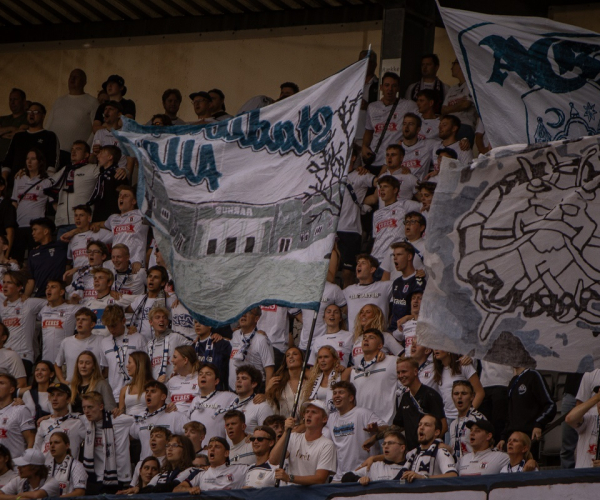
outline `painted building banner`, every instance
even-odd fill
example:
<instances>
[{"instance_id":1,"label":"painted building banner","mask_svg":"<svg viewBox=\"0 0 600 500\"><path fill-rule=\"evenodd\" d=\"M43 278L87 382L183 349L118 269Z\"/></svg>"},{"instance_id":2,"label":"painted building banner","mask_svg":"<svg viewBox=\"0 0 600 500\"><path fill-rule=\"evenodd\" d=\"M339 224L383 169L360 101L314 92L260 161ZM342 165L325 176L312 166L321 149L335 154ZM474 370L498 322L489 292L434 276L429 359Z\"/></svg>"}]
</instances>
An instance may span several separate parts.
<instances>
[{"instance_id":1,"label":"painted building banner","mask_svg":"<svg viewBox=\"0 0 600 500\"><path fill-rule=\"evenodd\" d=\"M446 161L442 167L427 229L425 260L429 277L416 331L421 345L458 353L469 353L476 358L514 366L528 366L564 372L585 371L600 367L600 228L600 190L600 136L533 146L509 146L495 149L466 168L453 161Z\"/></svg>"},{"instance_id":2,"label":"painted building banner","mask_svg":"<svg viewBox=\"0 0 600 500\"><path fill-rule=\"evenodd\" d=\"M596 135L600 127L599 99L600 81L600 34L577 27L542 18L528 17L494 16L447 8L440 8L444 24L484 125L489 140L494 147L515 144L531 144Z\"/></svg>"},{"instance_id":3,"label":"painted building banner","mask_svg":"<svg viewBox=\"0 0 600 500\"><path fill-rule=\"evenodd\" d=\"M367 60L365 59L305 90L277 103L227 120L209 124L159 128L142 126L132 121L126 121L122 130L116 133L127 153L139 159L138 199L141 209L153 227L157 242L176 284L177 297L201 322L215 326L230 323L250 308L264 303L317 310L323 290L342 200L342 192L361 101Z\"/></svg>"}]
</instances>

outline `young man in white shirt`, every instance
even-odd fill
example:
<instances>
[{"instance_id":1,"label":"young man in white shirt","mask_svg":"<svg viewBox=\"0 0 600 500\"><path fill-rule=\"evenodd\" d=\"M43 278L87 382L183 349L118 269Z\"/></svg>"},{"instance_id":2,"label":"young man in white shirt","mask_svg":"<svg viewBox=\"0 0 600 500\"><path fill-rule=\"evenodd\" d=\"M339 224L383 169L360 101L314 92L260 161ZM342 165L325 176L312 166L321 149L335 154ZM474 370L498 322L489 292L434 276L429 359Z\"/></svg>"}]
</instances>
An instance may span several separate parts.
<instances>
[{"instance_id":1,"label":"young man in white shirt","mask_svg":"<svg viewBox=\"0 0 600 500\"><path fill-rule=\"evenodd\" d=\"M86 420L86 434L81 460L88 474L88 481L85 495L113 494L127 486L131 480L131 472L129 432L134 417L127 415L121 415L115 418L104 407L102 395L94 390L82 395L82 407Z\"/></svg>"},{"instance_id":2,"label":"young man in white shirt","mask_svg":"<svg viewBox=\"0 0 600 500\"><path fill-rule=\"evenodd\" d=\"M245 414L245 421L248 433L252 433L255 427L263 425L264 419L273 414L273 410L268 403L264 401L258 404L254 402L255 395L262 382L262 375L257 369L249 365L242 365L236 371L236 398L227 409L233 409L241 411Z\"/></svg>"},{"instance_id":3,"label":"young man in white shirt","mask_svg":"<svg viewBox=\"0 0 600 500\"><path fill-rule=\"evenodd\" d=\"M386 430L383 434L383 440L382 444L383 456L383 460L378 460L373 462L370 468L365 466L355 471L346 472L341 482L355 482L358 477L358 482L363 485L367 485L372 481L395 479L404 465L406 452L406 443L405 438L400 430L394 428Z\"/></svg>"},{"instance_id":4,"label":"young man in white shirt","mask_svg":"<svg viewBox=\"0 0 600 500\"><path fill-rule=\"evenodd\" d=\"M245 478L244 488L259 488L275 486L275 471L279 468L277 464L272 465L269 461L270 453L277 440L275 433L270 427L264 426L260 426L255 429L253 434L250 439L255 458L255 463L248 468Z\"/></svg>"},{"instance_id":5,"label":"young man in white shirt","mask_svg":"<svg viewBox=\"0 0 600 500\"><path fill-rule=\"evenodd\" d=\"M4 346L10 337L10 332L6 326L0 321L0 366L2 370L14 377L17 381L17 386L24 389L27 385L27 380L25 368L19 354L12 350L4 347Z\"/></svg>"},{"instance_id":6,"label":"young man in white shirt","mask_svg":"<svg viewBox=\"0 0 600 500\"><path fill-rule=\"evenodd\" d=\"M595 387L591 398L573 408L566 417L567 424L576 429L579 435L576 451L576 461L575 468L600 467L600 461L598 449L599 440L600 416L600 392L598 387Z\"/></svg>"},{"instance_id":7,"label":"young man in white shirt","mask_svg":"<svg viewBox=\"0 0 600 500\"><path fill-rule=\"evenodd\" d=\"M133 187L126 185L122 185L117 188L119 194L118 203L120 214L112 214L106 221L93 224L93 230L97 230L101 228L105 228L113 233L113 244L125 244L131 252L132 269L135 274L145 265L146 253L149 226L145 222L144 216L137 207L137 203L135 191Z\"/></svg>"},{"instance_id":8,"label":"young man in white shirt","mask_svg":"<svg viewBox=\"0 0 600 500\"><path fill-rule=\"evenodd\" d=\"M450 148L454 150L457 154L458 161L464 164L469 163L473 158L473 154L471 148L464 152L460 147L460 140L456 137L461 126L461 122L459 118L454 115L444 115L440 117L439 130L439 134L440 142L434 145L434 151L432 159L433 172L439 173L440 167L440 162L436 152L441 149Z\"/></svg>"},{"instance_id":9,"label":"young man in white shirt","mask_svg":"<svg viewBox=\"0 0 600 500\"><path fill-rule=\"evenodd\" d=\"M289 484L307 485L320 484L326 484L330 475L337 471L337 455L334 443L329 439L323 436L323 429L327 423L328 415L326 405L322 400L306 401L302 406L302 413L304 417L305 433L291 433L287 453L289 464L288 470L276 469L275 478L284 481ZM273 464L280 464L286 440L286 433L284 433L271 452L269 461ZM293 417L286 418L285 427L286 431L290 432L296 424Z\"/></svg>"},{"instance_id":10,"label":"young man in white shirt","mask_svg":"<svg viewBox=\"0 0 600 500\"><path fill-rule=\"evenodd\" d=\"M479 420L487 420L485 416L473 408L472 404L475 397L475 392L471 383L467 380L458 380L453 383L452 392L452 398L455 406L458 412L458 417L452 421L449 431L450 433L450 447L454 450L453 454L456 461L458 462L462 456L473 451L470 442L470 431L469 422L473 422Z\"/></svg>"},{"instance_id":11,"label":"young man in white shirt","mask_svg":"<svg viewBox=\"0 0 600 500\"><path fill-rule=\"evenodd\" d=\"M6 299L0 302L0 316L4 324L10 332L10 337L5 346L18 353L23 361L28 378L32 373L34 356L35 326L37 315L47 303L46 299L34 298L22 298L27 281L24 274L19 271L6 271L3 278L3 293Z\"/></svg>"},{"instance_id":12,"label":"young man in white shirt","mask_svg":"<svg viewBox=\"0 0 600 500\"><path fill-rule=\"evenodd\" d=\"M71 414L69 407L71 396L71 389L67 385L60 383L54 383L48 388L49 400L52 406L53 412L48 419L42 420L39 425L35 439L34 447L43 453L47 460L51 459L49 452L51 435L56 432L63 432L69 436L72 457L78 460L81 442L85 439L86 431L84 422L79 418L80 414Z\"/></svg>"},{"instance_id":13,"label":"young man in white shirt","mask_svg":"<svg viewBox=\"0 0 600 500\"><path fill-rule=\"evenodd\" d=\"M146 287L147 275L146 271L143 267L136 273L133 272L133 268L130 259L130 253L129 248L124 244L120 243L113 246L111 252L111 259L104 263L104 267L114 272L115 280L111 289L120 294L125 295L140 295L144 294Z\"/></svg>"},{"instance_id":14,"label":"young man in white shirt","mask_svg":"<svg viewBox=\"0 0 600 500\"><path fill-rule=\"evenodd\" d=\"M353 367L346 369L343 375L343 380L349 381L356 387L357 400L361 402L362 407L371 409L386 425L391 425L395 415L396 409L395 398L390 396L395 393L397 384L396 363L397 357L388 354L382 361L377 361L384 343L384 336L379 330L372 328L364 331L362 344L363 356L360 362Z\"/></svg>"},{"instance_id":15,"label":"young man in white shirt","mask_svg":"<svg viewBox=\"0 0 600 500\"><path fill-rule=\"evenodd\" d=\"M354 332L354 325L356 318L362 307L368 304L373 304L379 307L383 312L385 318L388 318L390 301L392 296L392 283L389 281L384 282L380 281L375 281L373 276L380 264L375 257L367 254L360 254L357 257L356 276L359 283L349 286L343 290L347 302L348 310L348 331Z\"/></svg>"},{"instance_id":16,"label":"young man in white shirt","mask_svg":"<svg viewBox=\"0 0 600 500\"><path fill-rule=\"evenodd\" d=\"M63 282L50 280L47 284L46 291L47 304L42 308L38 315L42 329L42 359L47 360L55 360L58 354L60 343L67 337L73 335L75 328L75 314L82 306L78 305L68 304L65 300L65 286Z\"/></svg>"},{"instance_id":17,"label":"young man in white shirt","mask_svg":"<svg viewBox=\"0 0 600 500\"><path fill-rule=\"evenodd\" d=\"M11 375L0 372L0 444L4 445L10 452L12 457L20 457L25 452L26 448L32 448L34 443L36 428L32 415L28 408L23 405L15 405L14 400L17 389L17 380Z\"/></svg>"},{"instance_id":18,"label":"young man in white shirt","mask_svg":"<svg viewBox=\"0 0 600 500\"><path fill-rule=\"evenodd\" d=\"M93 232L91 228L92 214L92 210L89 205L78 205L73 208L73 218L77 231L72 237L69 243L67 254L67 258L72 261L73 269L64 274L72 275L78 269L88 265L88 259L87 246L89 242L93 240L100 241L108 245L112 244L113 234L104 228L97 232Z\"/></svg>"},{"instance_id":19,"label":"young man in white shirt","mask_svg":"<svg viewBox=\"0 0 600 500\"><path fill-rule=\"evenodd\" d=\"M401 143L405 153L402 166L408 168L413 175L421 182L430 170L432 159L436 145L436 141L421 138L420 133L422 125L422 119L417 113L407 113L403 119L403 139Z\"/></svg>"},{"instance_id":20,"label":"young man in white shirt","mask_svg":"<svg viewBox=\"0 0 600 500\"><path fill-rule=\"evenodd\" d=\"M149 443L152 456L158 459L160 465L163 466L166 459L166 446L171 437L171 432L164 427L156 426L151 430ZM132 488L137 486L141 467L144 457L139 460L134 470L130 485Z\"/></svg>"},{"instance_id":21,"label":"young man in white shirt","mask_svg":"<svg viewBox=\"0 0 600 500\"><path fill-rule=\"evenodd\" d=\"M507 454L493 449L494 441L493 436L494 430L494 426L488 421L484 419L479 419L466 422L466 424L470 431L469 441L472 451L462 455L458 464L458 471L460 476L486 475L497 474L508 464L510 460Z\"/></svg>"},{"instance_id":22,"label":"young man in white shirt","mask_svg":"<svg viewBox=\"0 0 600 500\"><path fill-rule=\"evenodd\" d=\"M426 414L420 420L418 432L418 447L408 452L405 465L399 474L400 478L410 483L417 479L449 477L454 477L458 475L455 462L451 454L444 448L439 445L443 443L440 437L442 434L442 425L439 419L435 416Z\"/></svg>"},{"instance_id":23,"label":"young man in white shirt","mask_svg":"<svg viewBox=\"0 0 600 500\"><path fill-rule=\"evenodd\" d=\"M109 252L108 247L103 243L92 239L87 245L87 251L88 261L86 265L78 268L72 276L72 281L70 285L66 287L66 295L72 304L77 304L95 298L97 295L94 285L93 271L98 268L102 268L103 264L109 258Z\"/></svg>"},{"instance_id":24,"label":"young man in white shirt","mask_svg":"<svg viewBox=\"0 0 600 500\"><path fill-rule=\"evenodd\" d=\"M243 411L232 409L224 412L224 421L227 438L230 448L229 459L231 463L235 464L252 465L254 462L254 455L251 443L247 441L248 434L246 432L246 420Z\"/></svg>"},{"instance_id":25,"label":"young man in white shirt","mask_svg":"<svg viewBox=\"0 0 600 500\"><path fill-rule=\"evenodd\" d=\"M95 313L88 308L85 307L76 312L76 334L65 338L61 343L55 363L56 375L60 382L68 385L72 379L76 366L76 362L80 353L84 351L89 351L93 352L98 361L101 356L102 349L100 344L102 337L91 334L97 319Z\"/></svg>"},{"instance_id":26,"label":"young man in white shirt","mask_svg":"<svg viewBox=\"0 0 600 500\"><path fill-rule=\"evenodd\" d=\"M338 458L337 470L332 482L340 482L345 472L354 470L369 457L370 452L362 447L370 436L387 427L387 424L372 411L364 407L356 407L356 389L352 383L341 381L332 385L333 395L333 403L337 411L330 413L327 424L331 438L336 447Z\"/></svg>"},{"instance_id":27,"label":"young man in white shirt","mask_svg":"<svg viewBox=\"0 0 600 500\"><path fill-rule=\"evenodd\" d=\"M419 114L422 120L421 129L418 136L423 139L428 139L439 140L439 115L435 113L435 94L429 89L422 89L417 95L416 103L418 108Z\"/></svg>"},{"instance_id":28,"label":"young man in white shirt","mask_svg":"<svg viewBox=\"0 0 600 500\"><path fill-rule=\"evenodd\" d=\"M172 358L176 347L183 345L189 345L193 342L179 333L172 331L169 327L169 310L164 307L153 307L149 314L151 327L154 331L154 338L148 342L145 348L151 360L152 372L153 377L160 382L166 382L173 372Z\"/></svg>"},{"instance_id":29,"label":"young man in white shirt","mask_svg":"<svg viewBox=\"0 0 600 500\"><path fill-rule=\"evenodd\" d=\"M244 314L239 321L239 329L234 332L231 341L232 348L229 367L229 384L230 390L234 390L236 382L236 372L237 368L243 365L250 365L259 370L263 376L267 385L274 372L274 360L273 349L266 335L259 334L257 326L259 320L262 313L260 308L256 307Z\"/></svg>"},{"instance_id":30,"label":"young man in white shirt","mask_svg":"<svg viewBox=\"0 0 600 500\"><path fill-rule=\"evenodd\" d=\"M402 202L397 197L400 185L399 180L390 175L385 175L378 178L377 181L379 188L379 197L383 204L374 214L373 219L373 237L374 241L371 253L379 262L380 264L388 257L391 244L402 239L403 228L402 225L406 211Z\"/></svg>"},{"instance_id":31,"label":"young man in white shirt","mask_svg":"<svg viewBox=\"0 0 600 500\"><path fill-rule=\"evenodd\" d=\"M157 426L165 427L173 434L184 434L184 426L189 420L186 416L176 411L166 413L166 400L168 397L168 389L163 383L156 381L150 381L145 386L146 402L147 408L145 413L135 418L130 428L129 433L133 439L139 439L141 443L141 449L140 458L143 459L151 454L149 443L151 430Z\"/></svg>"},{"instance_id":32,"label":"young man in white shirt","mask_svg":"<svg viewBox=\"0 0 600 500\"><path fill-rule=\"evenodd\" d=\"M126 330L126 319L122 307L115 305L110 305L105 308L102 321L110 334L108 337L102 337L100 342L101 352L99 363L101 367L106 367L108 371L108 381L113 391L113 395L117 404L119 401L120 391L125 384L129 383L131 379L127 372L127 365L130 353L137 351L144 350L146 343L144 338L140 335L136 333L128 334Z\"/></svg>"}]
</instances>

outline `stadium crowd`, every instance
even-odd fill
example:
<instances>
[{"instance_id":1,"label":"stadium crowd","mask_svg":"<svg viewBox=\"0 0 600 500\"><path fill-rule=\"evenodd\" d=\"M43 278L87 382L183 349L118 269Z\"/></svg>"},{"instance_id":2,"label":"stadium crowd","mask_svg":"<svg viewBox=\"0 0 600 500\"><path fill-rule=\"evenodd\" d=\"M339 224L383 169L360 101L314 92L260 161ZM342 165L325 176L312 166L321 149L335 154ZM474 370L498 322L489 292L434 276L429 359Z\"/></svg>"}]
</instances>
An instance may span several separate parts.
<instances>
[{"instance_id":1,"label":"stadium crowd","mask_svg":"<svg viewBox=\"0 0 600 500\"><path fill-rule=\"evenodd\" d=\"M327 283L318 313L272 305L249 310L235 325L215 330L194 320L177 298L177 283L173 282L136 199L136 161L122 153L112 131L122 126L122 115L136 120L136 108L121 75L109 75L97 97L85 93L86 73L76 68L69 74L68 93L55 101L48 114L44 104L29 101L21 88L9 92L10 114L0 117L0 319L0 500L93 494L213 490L284 485L400 479L410 482L428 478L536 471L541 435L558 410L542 376L523 360L508 367L419 345L414 334L426 281L423 245L442 157L469 162L473 146L482 154L490 149L459 64L452 62L452 87L436 78L441 63L435 54L423 55L420 78L399 98L400 79L394 72L376 77L377 57L371 52L356 142ZM568 425L563 436L563 468L597 466L600 370L582 376L571 374L562 407ZM223 92L213 89L188 95L199 125L229 118ZM147 125L176 126L183 97L179 89L166 89L162 96L163 110L150 118ZM269 105L274 99L261 95L249 100L239 112ZM300 91L296 83L282 83L278 101ZM292 416L295 394L302 383L298 416ZM313 343L307 346L313 314L317 314ZM301 382L303 361L307 354L310 368ZM292 431L285 457L285 434Z\"/></svg>"}]
</instances>

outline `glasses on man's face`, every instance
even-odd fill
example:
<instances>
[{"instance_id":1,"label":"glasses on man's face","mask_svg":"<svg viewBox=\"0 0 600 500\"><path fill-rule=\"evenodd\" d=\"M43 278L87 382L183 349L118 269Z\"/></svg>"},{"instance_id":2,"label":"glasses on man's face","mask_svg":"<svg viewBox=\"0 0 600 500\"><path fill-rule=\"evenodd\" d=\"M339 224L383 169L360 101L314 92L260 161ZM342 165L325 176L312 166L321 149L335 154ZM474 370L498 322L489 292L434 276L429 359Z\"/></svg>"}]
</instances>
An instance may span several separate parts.
<instances>
[{"instance_id":1,"label":"glasses on man's face","mask_svg":"<svg viewBox=\"0 0 600 500\"><path fill-rule=\"evenodd\" d=\"M179 448L183 446L182 445L177 443L170 443L166 445L166 448L169 449Z\"/></svg>"},{"instance_id":2,"label":"glasses on man's face","mask_svg":"<svg viewBox=\"0 0 600 500\"><path fill-rule=\"evenodd\" d=\"M381 444L383 444L383 446L400 445L401 443L394 441L385 441Z\"/></svg>"},{"instance_id":3,"label":"glasses on man's face","mask_svg":"<svg viewBox=\"0 0 600 500\"><path fill-rule=\"evenodd\" d=\"M253 436L249 438L251 442L258 441L260 443L268 439L269 438L263 437L255 437Z\"/></svg>"},{"instance_id":4,"label":"glasses on man's face","mask_svg":"<svg viewBox=\"0 0 600 500\"><path fill-rule=\"evenodd\" d=\"M408 220L404 221L404 223L405 226L416 224L419 224L419 221L417 220Z\"/></svg>"},{"instance_id":5,"label":"glasses on man's face","mask_svg":"<svg viewBox=\"0 0 600 500\"><path fill-rule=\"evenodd\" d=\"M29 110L28 109L27 114L35 115L40 114L43 112L40 110Z\"/></svg>"},{"instance_id":6,"label":"glasses on man's face","mask_svg":"<svg viewBox=\"0 0 600 500\"><path fill-rule=\"evenodd\" d=\"M99 250L88 250L87 253L87 255L101 254L103 252Z\"/></svg>"}]
</instances>

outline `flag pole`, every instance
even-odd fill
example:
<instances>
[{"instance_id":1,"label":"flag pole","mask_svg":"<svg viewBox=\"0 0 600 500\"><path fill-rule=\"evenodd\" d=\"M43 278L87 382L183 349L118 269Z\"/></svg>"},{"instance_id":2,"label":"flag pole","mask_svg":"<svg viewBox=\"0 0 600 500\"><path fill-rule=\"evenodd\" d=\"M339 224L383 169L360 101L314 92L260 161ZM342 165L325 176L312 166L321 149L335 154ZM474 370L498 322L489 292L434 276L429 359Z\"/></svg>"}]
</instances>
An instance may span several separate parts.
<instances>
[{"instance_id":1,"label":"flag pole","mask_svg":"<svg viewBox=\"0 0 600 500\"><path fill-rule=\"evenodd\" d=\"M313 336L317 319L318 311L315 311L307 344L307 347L300 376L300 379L295 397L294 403L291 416L295 418L297 413L300 396L310 354ZM291 436L292 429L287 429L284 447L280 461L279 467L283 469L285 462L288 447ZM280 479L277 479L275 483L275 487L279 487L280 483Z\"/></svg>"}]
</instances>

